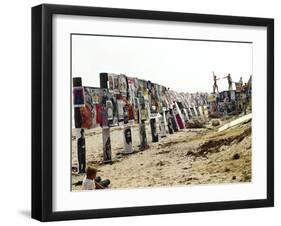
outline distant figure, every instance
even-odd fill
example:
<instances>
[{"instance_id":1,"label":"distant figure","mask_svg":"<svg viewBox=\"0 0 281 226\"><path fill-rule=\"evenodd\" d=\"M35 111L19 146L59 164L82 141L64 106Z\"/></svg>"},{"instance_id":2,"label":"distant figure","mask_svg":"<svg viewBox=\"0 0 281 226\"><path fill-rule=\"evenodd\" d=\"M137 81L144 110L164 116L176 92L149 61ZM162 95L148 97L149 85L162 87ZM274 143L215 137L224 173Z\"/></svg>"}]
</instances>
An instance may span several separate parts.
<instances>
[{"instance_id":1,"label":"distant figure","mask_svg":"<svg viewBox=\"0 0 281 226\"><path fill-rule=\"evenodd\" d=\"M242 88L243 85L243 81L241 76L239 82Z\"/></svg>"},{"instance_id":2,"label":"distant figure","mask_svg":"<svg viewBox=\"0 0 281 226\"><path fill-rule=\"evenodd\" d=\"M229 90L233 90L232 85L233 82L232 81L231 75L229 74L226 76L222 78L227 78L228 84L228 88Z\"/></svg>"},{"instance_id":3,"label":"distant figure","mask_svg":"<svg viewBox=\"0 0 281 226\"><path fill-rule=\"evenodd\" d=\"M214 82L213 87L213 93L217 93L214 91L218 90L216 91L219 92L217 84L217 80L220 80L216 78L218 77L214 74L214 71L213 73L213 78Z\"/></svg>"},{"instance_id":4,"label":"distant figure","mask_svg":"<svg viewBox=\"0 0 281 226\"><path fill-rule=\"evenodd\" d=\"M83 178L82 186L82 190L88 190L101 189L108 188L109 183L110 185L110 180L106 179L105 180L101 180L101 177L97 176L99 177L96 176L97 172L97 169L90 167L87 168L87 173L84 179Z\"/></svg>"},{"instance_id":5,"label":"distant figure","mask_svg":"<svg viewBox=\"0 0 281 226\"><path fill-rule=\"evenodd\" d=\"M85 142L84 129L81 129L80 132L81 136L78 140L77 142L78 150L78 174L83 173L85 173L86 161L86 153Z\"/></svg>"}]
</instances>

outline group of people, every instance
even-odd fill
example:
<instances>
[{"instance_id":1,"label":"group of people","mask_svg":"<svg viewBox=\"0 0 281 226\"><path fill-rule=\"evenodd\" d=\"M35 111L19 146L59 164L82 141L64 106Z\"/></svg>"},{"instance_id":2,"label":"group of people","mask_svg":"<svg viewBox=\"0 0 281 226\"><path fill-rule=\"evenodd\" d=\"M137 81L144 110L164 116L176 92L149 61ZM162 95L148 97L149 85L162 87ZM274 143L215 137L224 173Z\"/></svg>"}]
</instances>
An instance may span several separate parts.
<instances>
[{"instance_id":1,"label":"group of people","mask_svg":"<svg viewBox=\"0 0 281 226\"><path fill-rule=\"evenodd\" d=\"M233 90L233 88L232 84L234 83L230 74L229 74L226 76L221 78L217 78L217 77L213 71L213 82L214 80L213 89L213 93L217 93L215 92L219 93L217 82L218 80L223 79L227 79L228 83L228 90ZM242 76L241 78L240 76L239 84L240 83L242 87L243 85Z\"/></svg>"}]
</instances>

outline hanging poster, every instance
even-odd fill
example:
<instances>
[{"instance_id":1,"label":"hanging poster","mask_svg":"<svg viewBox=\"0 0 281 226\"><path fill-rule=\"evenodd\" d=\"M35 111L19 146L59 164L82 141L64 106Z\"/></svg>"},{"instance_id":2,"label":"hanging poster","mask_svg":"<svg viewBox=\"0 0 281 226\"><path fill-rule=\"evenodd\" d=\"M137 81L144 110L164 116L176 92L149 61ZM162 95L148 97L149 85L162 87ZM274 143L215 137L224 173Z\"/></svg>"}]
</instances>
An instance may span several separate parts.
<instances>
[{"instance_id":1,"label":"hanging poster","mask_svg":"<svg viewBox=\"0 0 281 226\"><path fill-rule=\"evenodd\" d=\"M169 134L173 134L174 131L173 130L172 116L170 112L171 111L167 111L165 112L168 126L168 130Z\"/></svg>"},{"instance_id":2,"label":"hanging poster","mask_svg":"<svg viewBox=\"0 0 281 226\"><path fill-rule=\"evenodd\" d=\"M112 121L113 121L113 105L111 100L107 100L106 103L107 119L108 117L109 122Z\"/></svg>"},{"instance_id":3,"label":"hanging poster","mask_svg":"<svg viewBox=\"0 0 281 226\"><path fill-rule=\"evenodd\" d=\"M156 119L154 118L152 119L150 119L151 132L152 138L152 142L158 142L159 138L158 140L158 135L157 128Z\"/></svg>"},{"instance_id":4,"label":"hanging poster","mask_svg":"<svg viewBox=\"0 0 281 226\"><path fill-rule=\"evenodd\" d=\"M120 93L123 97L127 97L127 79L125 75L124 74L120 74L119 77L119 82L118 80L119 85L119 89Z\"/></svg>"},{"instance_id":5,"label":"hanging poster","mask_svg":"<svg viewBox=\"0 0 281 226\"><path fill-rule=\"evenodd\" d=\"M95 109L96 113L96 121L97 125L102 125L102 115L103 105L101 104L96 104L95 107L96 111Z\"/></svg>"},{"instance_id":6,"label":"hanging poster","mask_svg":"<svg viewBox=\"0 0 281 226\"><path fill-rule=\"evenodd\" d=\"M85 106L81 107L80 108L81 122L81 128L83 128L90 129L92 126L92 107L88 104L86 102Z\"/></svg>"},{"instance_id":7,"label":"hanging poster","mask_svg":"<svg viewBox=\"0 0 281 226\"><path fill-rule=\"evenodd\" d=\"M175 117L177 123L179 127L179 129L184 129L184 126L183 121L181 117L176 103L173 105L173 113Z\"/></svg>"},{"instance_id":8,"label":"hanging poster","mask_svg":"<svg viewBox=\"0 0 281 226\"><path fill-rule=\"evenodd\" d=\"M124 105L123 110L124 120L124 124L127 124L129 121L129 109L128 105Z\"/></svg>"},{"instance_id":9,"label":"hanging poster","mask_svg":"<svg viewBox=\"0 0 281 226\"><path fill-rule=\"evenodd\" d=\"M122 153L127 154L131 153L133 152L132 141L132 131L130 126L129 125L125 125L123 129L123 134L124 148L122 152Z\"/></svg>"},{"instance_id":10,"label":"hanging poster","mask_svg":"<svg viewBox=\"0 0 281 226\"><path fill-rule=\"evenodd\" d=\"M118 120L119 122L124 121L124 101L122 99L118 99L117 102L118 116Z\"/></svg>"},{"instance_id":11,"label":"hanging poster","mask_svg":"<svg viewBox=\"0 0 281 226\"><path fill-rule=\"evenodd\" d=\"M108 85L107 85L109 92L113 92L114 88L114 83L113 74L108 74Z\"/></svg>"},{"instance_id":12,"label":"hanging poster","mask_svg":"<svg viewBox=\"0 0 281 226\"><path fill-rule=\"evenodd\" d=\"M84 101L84 94L83 87L73 87L73 103L74 107L77 107L84 106L85 102Z\"/></svg>"},{"instance_id":13,"label":"hanging poster","mask_svg":"<svg viewBox=\"0 0 281 226\"><path fill-rule=\"evenodd\" d=\"M82 117L82 128L93 128L99 125L100 124L96 121L98 120L97 111L96 105L101 103L102 101L103 96L104 92L106 96L107 92L106 89L103 89L91 87L82 87L84 88L84 92L85 106L80 108L81 113Z\"/></svg>"},{"instance_id":14,"label":"hanging poster","mask_svg":"<svg viewBox=\"0 0 281 226\"><path fill-rule=\"evenodd\" d=\"M134 83L135 78L127 77L128 87L128 100L133 106L134 102L134 98L138 95L136 95L136 90L137 92L135 85L135 81Z\"/></svg>"},{"instance_id":15,"label":"hanging poster","mask_svg":"<svg viewBox=\"0 0 281 226\"><path fill-rule=\"evenodd\" d=\"M160 125L159 124L160 136L161 138L166 137L165 120L164 122L164 113L161 113L161 116L159 117Z\"/></svg>"},{"instance_id":16,"label":"hanging poster","mask_svg":"<svg viewBox=\"0 0 281 226\"><path fill-rule=\"evenodd\" d=\"M140 150L144 150L148 148L147 139L146 133L146 129L145 122L141 121L139 124L139 129L140 145Z\"/></svg>"},{"instance_id":17,"label":"hanging poster","mask_svg":"<svg viewBox=\"0 0 281 226\"><path fill-rule=\"evenodd\" d=\"M114 80L113 84L114 94L119 94L120 93L119 86L119 75L115 74L113 76L113 82Z\"/></svg>"},{"instance_id":18,"label":"hanging poster","mask_svg":"<svg viewBox=\"0 0 281 226\"><path fill-rule=\"evenodd\" d=\"M101 127L106 128L110 127L109 126L110 121L108 117L108 111L110 114L110 110L107 106L101 105Z\"/></svg>"}]
</instances>

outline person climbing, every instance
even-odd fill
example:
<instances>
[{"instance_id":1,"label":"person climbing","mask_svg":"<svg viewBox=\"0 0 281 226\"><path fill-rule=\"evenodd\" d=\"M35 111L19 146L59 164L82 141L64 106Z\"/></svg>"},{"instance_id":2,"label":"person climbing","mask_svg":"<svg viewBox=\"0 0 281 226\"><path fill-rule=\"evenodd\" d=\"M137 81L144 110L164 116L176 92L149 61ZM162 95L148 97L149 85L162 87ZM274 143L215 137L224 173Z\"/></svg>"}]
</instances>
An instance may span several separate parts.
<instances>
[{"instance_id":1,"label":"person climbing","mask_svg":"<svg viewBox=\"0 0 281 226\"><path fill-rule=\"evenodd\" d=\"M233 90L232 85L233 82L232 81L231 75L229 74L226 76L222 78L227 78L228 84L228 88L229 90Z\"/></svg>"},{"instance_id":2,"label":"person climbing","mask_svg":"<svg viewBox=\"0 0 281 226\"><path fill-rule=\"evenodd\" d=\"M217 94L219 92L217 84L217 80L219 80L215 74L214 73L213 71L213 78L214 82L213 87L213 93L216 93L215 91L217 90Z\"/></svg>"}]
</instances>

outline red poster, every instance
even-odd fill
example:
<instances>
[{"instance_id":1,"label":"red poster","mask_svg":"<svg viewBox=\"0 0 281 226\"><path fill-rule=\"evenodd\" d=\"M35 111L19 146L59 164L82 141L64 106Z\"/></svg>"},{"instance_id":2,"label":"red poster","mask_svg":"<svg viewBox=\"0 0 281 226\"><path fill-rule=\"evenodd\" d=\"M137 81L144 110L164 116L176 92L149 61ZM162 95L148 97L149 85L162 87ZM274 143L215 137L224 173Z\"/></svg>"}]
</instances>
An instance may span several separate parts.
<instances>
[{"instance_id":1,"label":"red poster","mask_svg":"<svg viewBox=\"0 0 281 226\"><path fill-rule=\"evenodd\" d=\"M96 104L96 123L101 125L102 121L102 105L100 104Z\"/></svg>"}]
</instances>

